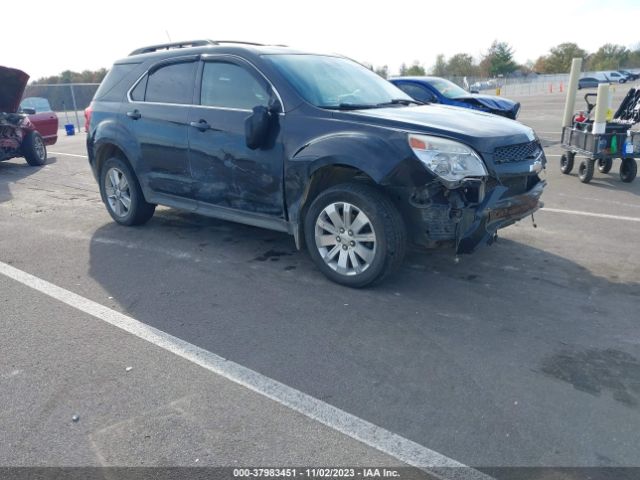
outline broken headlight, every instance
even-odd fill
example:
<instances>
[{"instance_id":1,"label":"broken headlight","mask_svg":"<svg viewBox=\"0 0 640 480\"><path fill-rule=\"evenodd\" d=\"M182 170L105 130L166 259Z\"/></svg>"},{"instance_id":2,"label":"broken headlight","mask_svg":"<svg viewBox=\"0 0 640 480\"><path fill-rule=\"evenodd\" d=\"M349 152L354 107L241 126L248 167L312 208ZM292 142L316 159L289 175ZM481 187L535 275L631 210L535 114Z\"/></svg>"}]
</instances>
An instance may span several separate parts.
<instances>
[{"instance_id":1,"label":"broken headlight","mask_svg":"<svg viewBox=\"0 0 640 480\"><path fill-rule=\"evenodd\" d=\"M458 182L468 177L481 177L488 175L483 161L473 149L461 143L446 139L424 135L409 134L408 139L410 147L421 162L433 173L448 182Z\"/></svg>"}]
</instances>

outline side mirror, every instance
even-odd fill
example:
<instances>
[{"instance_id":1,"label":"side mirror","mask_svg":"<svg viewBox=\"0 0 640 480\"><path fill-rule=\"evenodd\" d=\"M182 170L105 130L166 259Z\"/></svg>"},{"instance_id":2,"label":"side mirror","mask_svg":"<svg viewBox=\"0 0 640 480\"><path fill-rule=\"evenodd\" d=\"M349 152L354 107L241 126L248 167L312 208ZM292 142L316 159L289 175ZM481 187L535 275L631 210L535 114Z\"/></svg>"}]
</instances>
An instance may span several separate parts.
<instances>
[{"instance_id":1,"label":"side mirror","mask_svg":"<svg viewBox=\"0 0 640 480\"><path fill-rule=\"evenodd\" d=\"M36 114L36 110L32 108L24 108L20 111L22 111L22 113L29 115L34 115Z\"/></svg>"},{"instance_id":2,"label":"side mirror","mask_svg":"<svg viewBox=\"0 0 640 480\"><path fill-rule=\"evenodd\" d=\"M280 102L276 97L272 96L272 97L269 102L268 109L270 113L274 114L278 114L282 112L282 106Z\"/></svg>"},{"instance_id":3,"label":"side mirror","mask_svg":"<svg viewBox=\"0 0 640 480\"><path fill-rule=\"evenodd\" d=\"M270 109L264 106L257 106L253 108L253 113L245 119L245 134L247 147L254 150L262 146L265 142L268 135L270 124Z\"/></svg>"}]
</instances>

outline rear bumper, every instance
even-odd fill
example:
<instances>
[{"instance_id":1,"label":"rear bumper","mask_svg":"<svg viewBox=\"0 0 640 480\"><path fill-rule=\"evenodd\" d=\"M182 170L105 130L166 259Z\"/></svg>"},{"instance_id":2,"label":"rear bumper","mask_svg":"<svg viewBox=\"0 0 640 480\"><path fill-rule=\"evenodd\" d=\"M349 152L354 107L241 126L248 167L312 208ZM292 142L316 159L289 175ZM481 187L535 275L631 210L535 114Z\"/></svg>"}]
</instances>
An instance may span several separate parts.
<instances>
[{"instance_id":1,"label":"rear bumper","mask_svg":"<svg viewBox=\"0 0 640 480\"><path fill-rule=\"evenodd\" d=\"M547 182L542 180L526 192L519 195L503 198L508 188L502 186L494 188L479 206L464 208L456 230L456 253L471 253L479 246L492 243L497 231L514 223L523 218L532 214L544 205L540 199Z\"/></svg>"}]
</instances>

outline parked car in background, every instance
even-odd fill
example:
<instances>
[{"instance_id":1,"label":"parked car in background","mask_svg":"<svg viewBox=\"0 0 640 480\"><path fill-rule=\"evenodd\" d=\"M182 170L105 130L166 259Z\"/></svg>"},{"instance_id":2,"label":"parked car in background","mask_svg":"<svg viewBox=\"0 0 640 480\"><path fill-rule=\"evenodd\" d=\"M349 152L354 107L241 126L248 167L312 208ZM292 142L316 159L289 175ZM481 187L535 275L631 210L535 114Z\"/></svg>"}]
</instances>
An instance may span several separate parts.
<instances>
[{"instance_id":1,"label":"parked car in background","mask_svg":"<svg viewBox=\"0 0 640 480\"><path fill-rule=\"evenodd\" d=\"M593 77L583 77L578 80L578 90L585 88L597 88L600 83L607 83L607 84L611 83L609 80L603 77Z\"/></svg>"},{"instance_id":2,"label":"parked car in background","mask_svg":"<svg viewBox=\"0 0 640 480\"><path fill-rule=\"evenodd\" d=\"M627 75L617 71L610 71L606 72L603 72L612 83L626 83L627 79L628 79Z\"/></svg>"},{"instance_id":3,"label":"parked car in background","mask_svg":"<svg viewBox=\"0 0 640 480\"><path fill-rule=\"evenodd\" d=\"M494 79L490 79L485 81L479 81L475 82L469 86L469 93L479 93L483 90L488 90L495 89L498 85Z\"/></svg>"},{"instance_id":4,"label":"parked car in background","mask_svg":"<svg viewBox=\"0 0 640 480\"><path fill-rule=\"evenodd\" d=\"M23 99L20 105L20 111L24 113L28 114L29 119L36 129L43 137L45 145L52 145L57 142L58 134L59 121L56 113L52 111L48 99L41 97L28 97Z\"/></svg>"},{"instance_id":5,"label":"parked car in background","mask_svg":"<svg viewBox=\"0 0 640 480\"><path fill-rule=\"evenodd\" d=\"M292 234L299 249L305 245L319 270L336 282L358 288L373 283L399 267L408 243L428 248L445 247L466 254L496 239L496 231L536 212L546 182L537 175L545 168L546 156L533 129L514 121L477 111L434 104L421 105L392 84L356 62L340 56L311 54L284 47L207 40L142 47L114 64L95 95L89 110L88 158L109 215L120 225L134 225L148 222L158 204Z\"/></svg>"},{"instance_id":6,"label":"parked car in background","mask_svg":"<svg viewBox=\"0 0 640 480\"><path fill-rule=\"evenodd\" d=\"M628 81L634 81L640 79L640 74L628 71L629 70L618 70L620 73L627 76Z\"/></svg>"},{"instance_id":7,"label":"parked car in background","mask_svg":"<svg viewBox=\"0 0 640 480\"><path fill-rule=\"evenodd\" d=\"M454 83L444 78L425 76L415 77L397 77L389 79L392 83L414 99L424 103L435 103L473 109L495 114L516 120L520 107L520 103L501 97L492 95L473 94L466 91Z\"/></svg>"},{"instance_id":8,"label":"parked car in background","mask_svg":"<svg viewBox=\"0 0 640 480\"><path fill-rule=\"evenodd\" d=\"M21 70L0 66L0 161L6 160L17 157L24 157L29 165L36 166L42 165L46 162L47 154L45 143L42 135L38 132L26 113L19 112L20 99L22 98L29 76Z\"/></svg>"}]
</instances>

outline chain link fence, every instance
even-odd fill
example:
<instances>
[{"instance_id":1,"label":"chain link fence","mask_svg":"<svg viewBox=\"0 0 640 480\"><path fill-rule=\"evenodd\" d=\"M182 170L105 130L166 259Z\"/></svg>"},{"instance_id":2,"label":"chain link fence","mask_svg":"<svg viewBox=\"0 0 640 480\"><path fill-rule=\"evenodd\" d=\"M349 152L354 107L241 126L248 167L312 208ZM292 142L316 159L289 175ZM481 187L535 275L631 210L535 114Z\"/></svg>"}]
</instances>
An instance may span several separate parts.
<instances>
[{"instance_id":1,"label":"chain link fence","mask_svg":"<svg viewBox=\"0 0 640 480\"><path fill-rule=\"evenodd\" d=\"M84 110L90 103L94 95L100 84L96 83L74 83L70 84L44 84L28 85L24 94L24 99L31 97L43 98L47 99L53 111L58 115L60 128L63 128L65 124L75 124L76 131L80 132L84 127Z\"/></svg>"},{"instance_id":2,"label":"chain link fence","mask_svg":"<svg viewBox=\"0 0 640 480\"><path fill-rule=\"evenodd\" d=\"M545 75L537 75L536 74L519 76L491 78L473 77L448 77L448 79L467 90L481 93L496 94L498 88L500 91L499 95L505 96L509 95L518 96L535 95L547 93L562 93L566 88L569 78L569 74Z\"/></svg>"}]
</instances>

